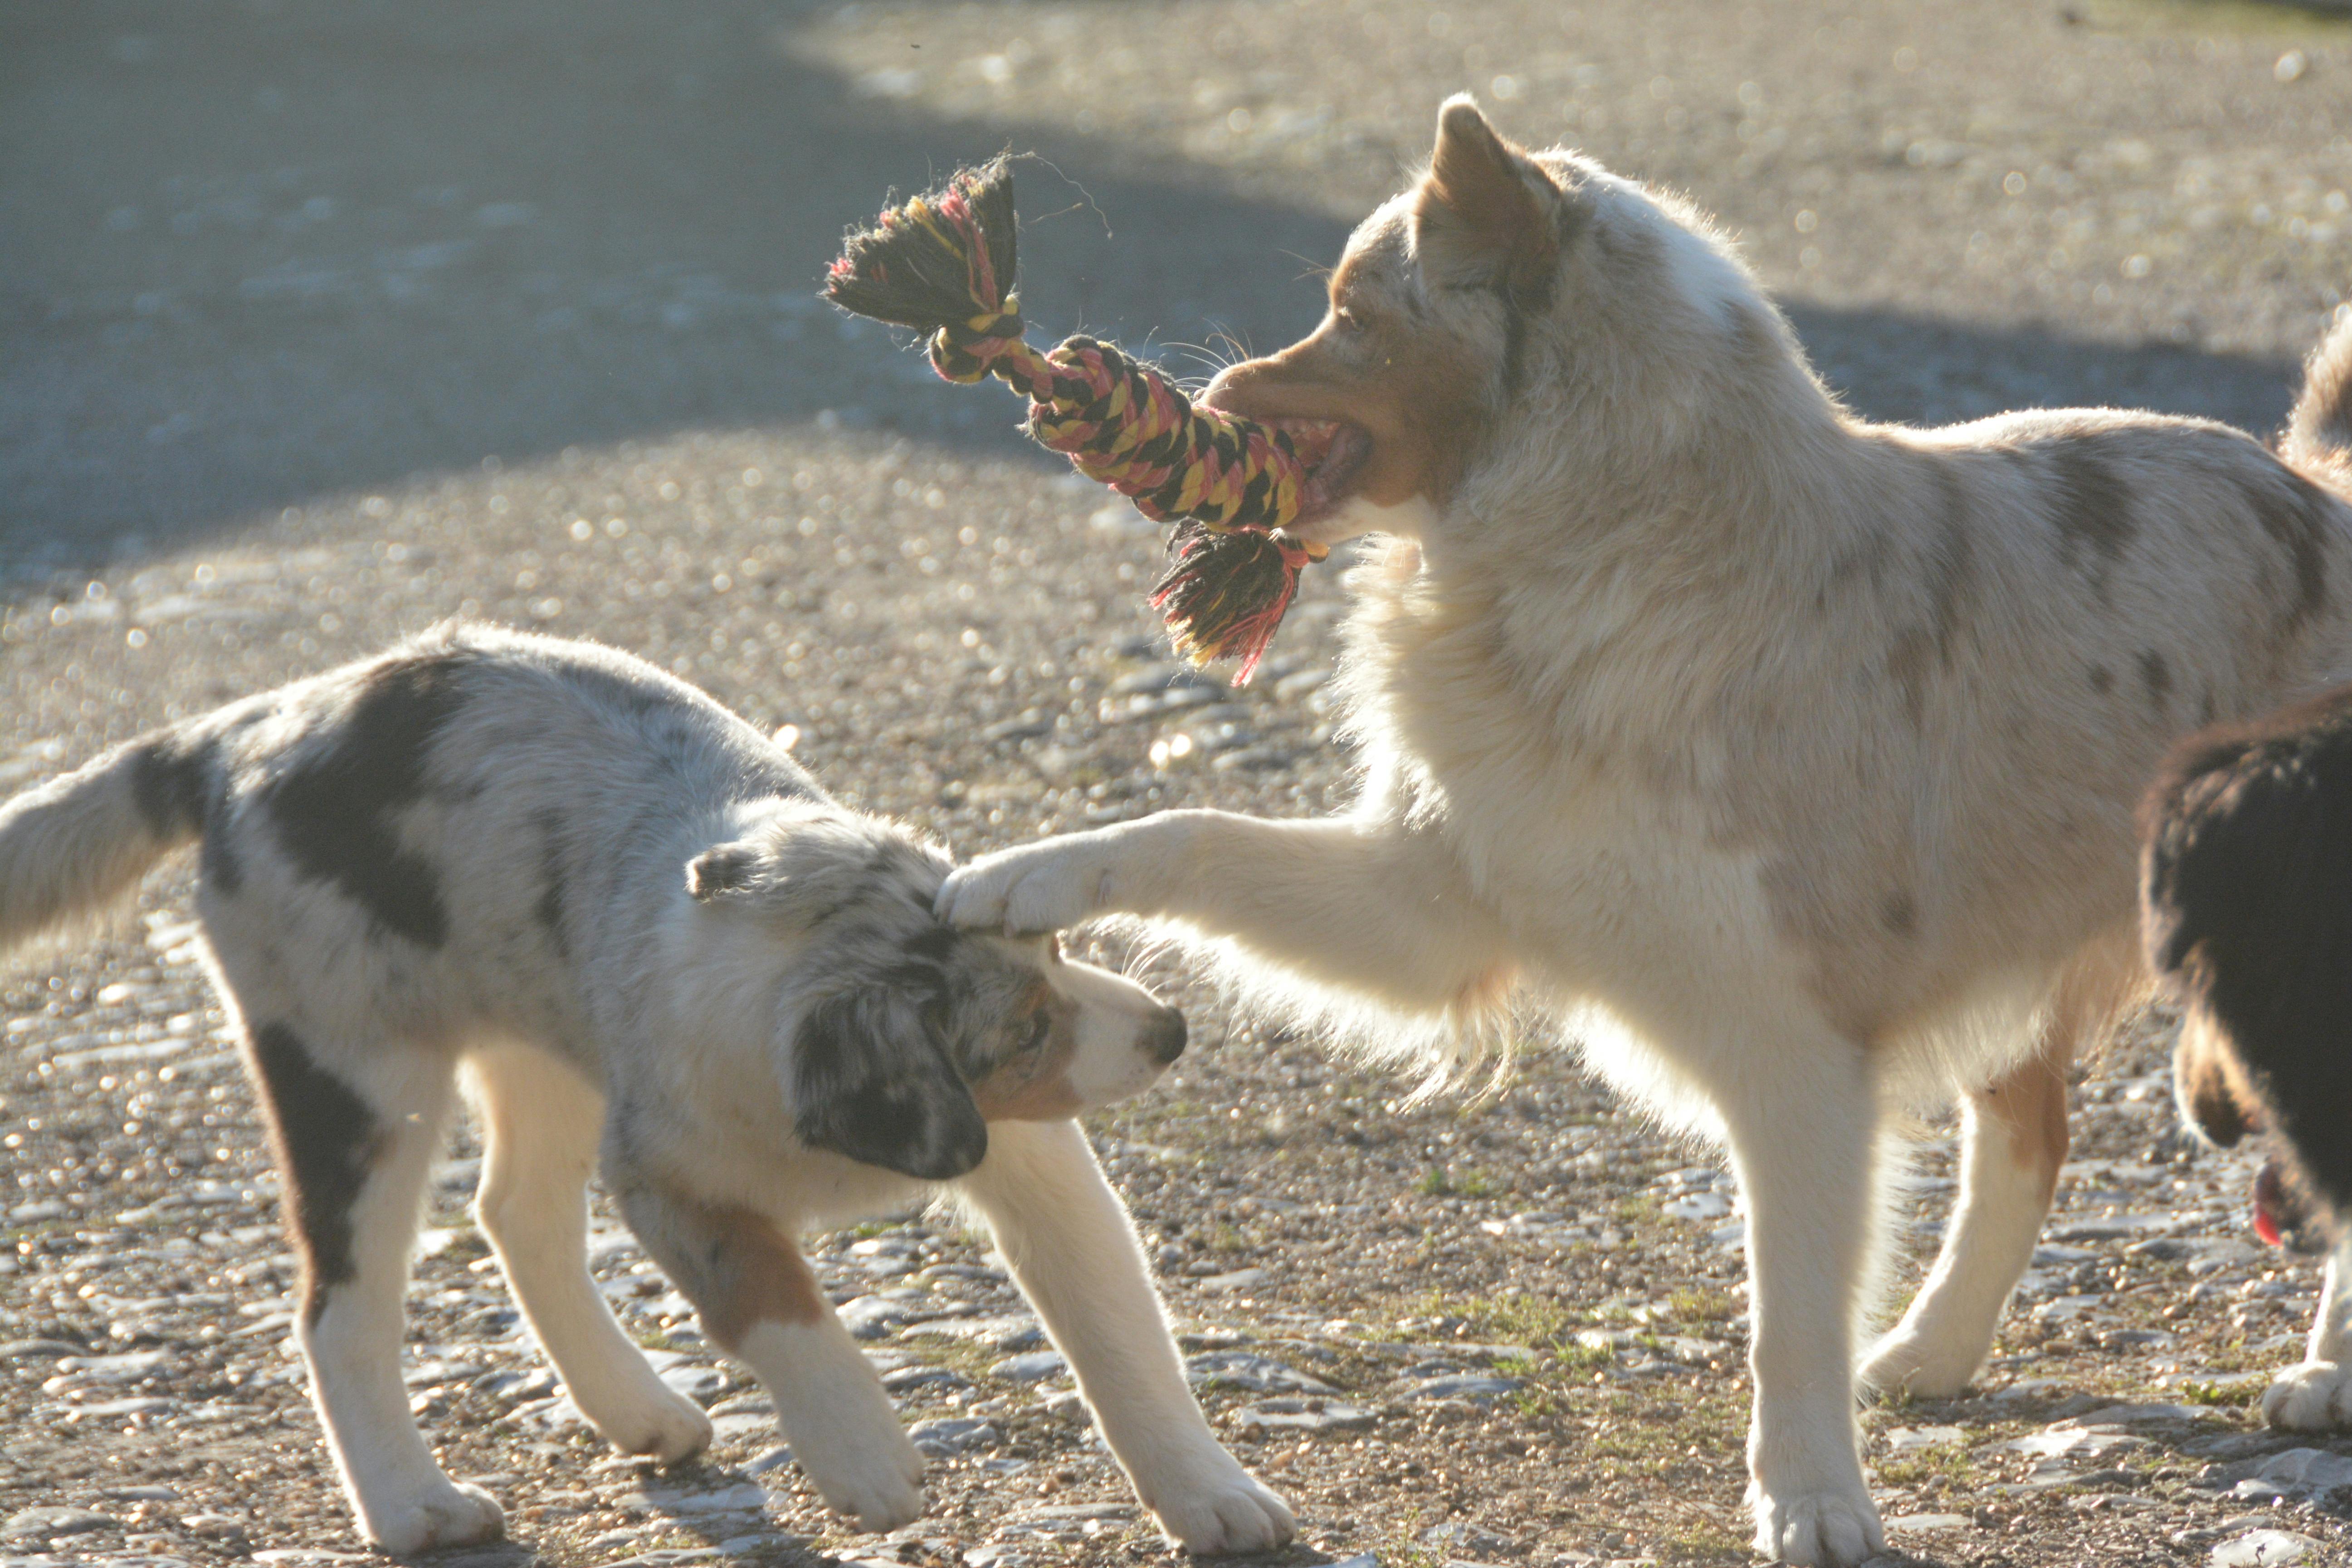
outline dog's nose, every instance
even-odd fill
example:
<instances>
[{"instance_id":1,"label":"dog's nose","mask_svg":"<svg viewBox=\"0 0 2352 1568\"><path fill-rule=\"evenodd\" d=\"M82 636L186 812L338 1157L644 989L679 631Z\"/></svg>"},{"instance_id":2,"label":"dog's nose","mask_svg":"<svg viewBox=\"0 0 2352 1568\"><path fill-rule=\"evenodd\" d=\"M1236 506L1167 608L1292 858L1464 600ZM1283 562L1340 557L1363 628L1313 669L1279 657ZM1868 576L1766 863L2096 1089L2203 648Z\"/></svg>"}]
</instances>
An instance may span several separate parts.
<instances>
[{"instance_id":1,"label":"dog's nose","mask_svg":"<svg viewBox=\"0 0 2352 1568\"><path fill-rule=\"evenodd\" d=\"M1174 1008L1161 1008L1157 1015L1146 1028L1142 1047L1154 1060L1163 1065L1172 1063L1181 1055L1187 1044L1188 1031L1184 1015Z\"/></svg>"}]
</instances>

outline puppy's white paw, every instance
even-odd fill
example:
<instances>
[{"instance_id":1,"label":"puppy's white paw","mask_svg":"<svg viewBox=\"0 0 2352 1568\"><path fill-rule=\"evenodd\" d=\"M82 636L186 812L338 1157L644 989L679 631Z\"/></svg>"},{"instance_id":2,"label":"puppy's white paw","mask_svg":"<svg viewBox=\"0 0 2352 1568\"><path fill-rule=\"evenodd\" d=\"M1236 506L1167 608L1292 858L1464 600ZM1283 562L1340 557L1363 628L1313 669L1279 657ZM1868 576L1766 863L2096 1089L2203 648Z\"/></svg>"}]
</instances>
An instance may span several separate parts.
<instances>
[{"instance_id":1,"label":"puppy's white paw","mask_svg":"<svg viewBox=\"0 0 2352 1568\"><path fill-rule=\"evenodd\" d=\"M2313 1432L2352 1429L2352 1371L2337 1362L2305 1362L2283 1371L2264 1393L2262 1402L2263 1416L2270 1426L2282 1430Z\"/></svg>"},{"instance_id":2,"label":"puppy's white paw","mask_svg":"<svg viewBox=\"0 0 2352 1568\"><path fill-rule=\"evenodd\" d=\"M1164 1534L1190 1552L1202 1555L1224 1555L1268 1552L1287 1543L1296 1535L1296 1519L1286 1501L1228 1460L1226 1470L1210 1480L1159 1498L1151 1507Z\"/></svg>"},{"instance_id":3,"label":"puppy's white paw","mask_svg":"<svg viewBox=\"0 0 2352 1568\"><path fill-rule=\"evenodd\" d=\"M1860 1385L1885 1396L1937 1399L1954 1398L1963 1392L1977 1371L1979 1355L1964 1355L1937 1335L1899 1327L1883 1337L1870 1351L1855 1375Z\"/></svg>"},{"instance_id":4,"label":"puppy's white paw","mask_svg":"<svg viewBox=\"0 0 2352 1568\"><path fill-rule=\"evenodd\" d=\"M880 1430L856 1439L844 1433L832 1434L822 1446L796 1442L793 1448L803 1470L831 1509L854 1521L862 1531L879 1532L897 1529L922 1516L926 1505L921 1486L923 1458L893 1419L885 1437Z\"/></svg>"},{"instance_id":5,"label":"puppy's white paw","mask_svg":"<svg viewBox=\"0 0 2352 1568\"><path fill-rule=\"evenodd\" d=\"M709 1416L695 1403L665 1385L655 1383L660 1396L650 1398L643 1408L622 1413L597 1412L591 1416L592 1422L609 1443L624 1453L647 1456L667 1466L703 1451L712 1439L714 1429Z\"/></svg>"},{"instance_id":6,"label":"puppy's white paw","mask_svg":"<svg viewBox=\"0 0 2352 1568\"><path fill-rule=\"evenodd\" d=\"M383 1505L366 1507L362 1511L362 1529L368 1541L385 1554L398 1556L427 1550L485 1542L504 1535L504 1516L499 1504L480 1488L444 1479L428 1490Z\"/></svg>"},{"instance_id":7,"label":"puppy's white paw","mask_svg":"<svg viewBox=\"0 0 2352 1568\"><path fill-rule=\"evenodd\" d=\"M1885 1550L1885 1537L1875 1508L1864 1490L1836 1490L1774 1495L1751 1485L1749 1501L1758 1525L1754 1549L1780 1562L1807 1568L1853 1568Z\"/></svg>"},{"instance_id":8,"label":"puppy's white paw","mask_svg":"<svg viewBox=\"0 0 2352 1568\"><path fill-rule=\"evenodd\" d=\"M1107 908L1111 871L1102 840L1095 833L1081 833L1024 845L987 855L951 872L936 896L935 913L949 925L973 929L1001 930L1009 935L1041 933L1077 925Z\"/></svg>"}]
</instances>

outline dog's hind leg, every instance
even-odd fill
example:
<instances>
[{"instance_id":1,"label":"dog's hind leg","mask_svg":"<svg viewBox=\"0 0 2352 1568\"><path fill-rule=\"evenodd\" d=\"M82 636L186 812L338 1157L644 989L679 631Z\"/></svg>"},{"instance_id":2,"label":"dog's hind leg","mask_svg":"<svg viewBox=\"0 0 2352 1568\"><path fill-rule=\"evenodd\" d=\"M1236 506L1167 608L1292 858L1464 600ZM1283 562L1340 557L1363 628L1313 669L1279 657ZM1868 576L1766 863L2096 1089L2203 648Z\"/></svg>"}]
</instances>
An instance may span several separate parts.
<instances>
[{"instance_id":1,"label":"dog's hind leg","mask_svg":"<svg viewBox=\"0 0 2352 1568\"><path fill-rule=\"evenodd\" d=\"M1708 1086L1724 1120L1732 1162L1748 1207L1748 1248L1753 1306L1751 1362L1756 1392L1748 1448L1751 1506L1760 1553L1793 1564L1849 1568L1884 1549L1884 1534L1860 1463L1851 1346L1862 1291L1877 1170L1878 1103L1863 1048L1821 1029L1793 1021L1749 1048Z\"/></svg>"},{"instance_id":2,"label":"dog's hind leg","mask_svg":"<svg viewBox=\"0 0 2352 1568\"><path fill-rule=\"evenodd\" d=\"M1872 1347L1857 1375L1866 1388L1940 1399L1959 1394L1984 1363L2010 1295L2030 1261L2068 1152L2067 1071L2078 1051L2095 1045L2146 982L2132 933L2122 930L2092 940L2070 960L2042 1014L2032 1056L2001 1078L1966 1095L1962 1105L1960 1192L1937 1262L1900 1322Z\"/></svg>"},{"instance_id":3,"label":"dog's hind leg","mask_svg":"<svg viewBox=\"0 0 2352 1568\"><path fill-rule=\"evenodd\" d=\"M2072 1040L2045 1039L2042 1051L1998 1081L1966 1096L1962 1106L1960 1193L1936 1263L1900 1322L1872 1347L1858 1375L1864 1387L1886 1394L1949 1399L1962 1391L1985 1360L2010 1294L2031 1259L2069 1147L2066 1073Z\"/></svg>"},{"instance_id":4,"label":"dog's hind leg","mask_svg":"<svg viewBox=\"0 0 2352 1568\"><path fill-rule=\"evenodd\" d=\"M581 1412L614 1448L672 1463L704 1448L713 1434L710 1421L699 1406L662 1382L619 1325L585 1265L586 1185L596 1161L604 1113L603 1096L567 1065L530 1047L501 1044L473 1053L467 1062L486 1133L486 1154L476 1212L530 1326Z\"/></svg>"},{"instance_id":5,"label":"dog's hind leg","mask_svg":"<svg viewBox=\"0 0 2352 1568\"><path fill-rule=\"evenodd\" d=\"M992 1124L988 1156L958 1187L983 1216L1020 1286L1070 1362L1082 1394L1122 1466L1168 1535L1196 1553L1268 1552L1292 1538L1296 1522L1286 1502L1252 1479L1216 1441L1192 1393L1126 1210L1107 1182L1078 1124L1066 1122Z\"/></svg>"},{"instance_id":6,"label":"dog's hind leg","mask_svg":"<svg viewBox=\"0 0 2352 1568\"><path fill-rule=\"evenodd\" d=\"M839 1320L794 1242L768 1217L746 1209L709 1204L607 1172L637 1239L695 1306L706 1335L751 1369L770 1394L795 1457L827 1504L869 1531L887 1531L907 1523L922 1513L921 1457L906 1435L877 1375Z\"/></svg>"},{"instance_id":7,"label":"dog's hind leg","mask_svg":"<svg viewBox=\"0 0 2352 1568\"><path fill-rule=\"evenodd\" d=\"M318 1043L328 1038L299 1019L273 1018L247 1008L247 1017L266 1019L249 1030L249 1060L272 1125L289 1231L304 1264L299 1338L310 1371L313 1396L348 1497L367 1539L394 1555L493 1539L504 1530L500 1509L486 1492L452 1482L436 1464L414 1422L401 1373L404 1303L421 1195L451 1099L453 1064L437 1052L391 1040L323 1056Z\"/></svg>"}]
</instances>

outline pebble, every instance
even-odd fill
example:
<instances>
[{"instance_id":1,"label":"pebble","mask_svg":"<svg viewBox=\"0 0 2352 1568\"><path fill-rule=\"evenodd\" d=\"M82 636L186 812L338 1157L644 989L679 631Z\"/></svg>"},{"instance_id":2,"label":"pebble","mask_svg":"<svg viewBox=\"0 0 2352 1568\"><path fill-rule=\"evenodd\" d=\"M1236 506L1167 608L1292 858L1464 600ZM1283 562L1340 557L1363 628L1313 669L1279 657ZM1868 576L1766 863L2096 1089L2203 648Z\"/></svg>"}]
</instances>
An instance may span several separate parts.
<instances>
[{"instance_id":1,"label":"pebble","mask_svg":"<svg viewBox=\"0 0 2352 1568\"><path fill-rule=\"evenodd\" d=\"M1401 1397L1416 1400L1466 1399L1475 1401L1498 1397L1517 1391L1524 1385L1523 1379L1473 1374L1428 1377L1404 1391Z\"/></svg>"},{"instance_id":2,"label":"pebble","mask_svg":"<svg viewBox=\"0 0 2352 1568\"><path fill-rule=\"evenodd\" d=\"M658 1373L660 1379L676 1392L698 1402L706 1401L724 1388L729 1381L726 1374L714 1367L692 1365L676 1365Z\"/></svg>"},{"instance_id":3,"label":"pebble","mask_svg":"<svg viewBox=\"0 0 2352 1568\"><path fill-rule=\"evenodd\" d=\"M1197 1387L1230 1386L1255 1393L1295 1393L1333 1395L1339 1391L1321 1380L1267 1357L1245 1351L1230 1350L1205 1353L1189 1357L1185 1363L1188 1381Z\"/></svg>"},{"instance_id":4,"label":"pebble","mask_svg":"<svg viewBox=\"0 0 2352 1568\"><path fill-rule=\"evenodd\" d=\"M1263 1400L1241 1409L1235 1420L1244 1428L1284 1429L1312 1432L1363 1429L1376 1424L1375 1413L1364 1407L1339 1401L1318 1398L1285 1397Z\"/></svg>"},{"instance_id":5,"label":"pebble","mask_svg":"<svg viewBox=\"0 0 2352 1568\"><path fill-rule=\"evenodd\" d=\"M901 1396L922 1390L947 1391L972 1386L970 1380L960 1374L944 1367L918 1364L898 1368L884 1374L881 1379L884 1388L892 1395Z\"/></svg>"},{"instance_id":6,"label":"pebble","mask_svg":"<svg viewBox=\"0 0 2352 1568\"><path fill-rule=\"evenodd\" d=\"M1957 1444L1966 1440L1967 1433L1963 1427L1948 1426L1935 1426L1921 1427L1893 1427L1884 1434L1890 1454L1901 1455L1930 1448Z\"/></svg>"},{"instance_id":7,"label":"pebble","mask_svg":"<svg viewBox=\"0 0 2352 1568\"><path fill-rule=\"evenodd\" d=\"M111 1516L73 1506L36 1506L14 1513L0 1530L0 1538L58 1537L119 1526L120 1521Z\"/></svg>"},{"instance_id":8,"label":"pebble","mask_svg":"<svg viewBox=\"0 0 2352 1568\"><path fill-rule=\"evenodd\" d=\"M997 1363L989 1369L990 1375L1018 1383L1036 1382L1060 1375L1067 1370L1066 1359L1058 1351L1045 1350L1013 1355Z\"/></svg>"},{"instance_id":9,"label":"pebble","mask_svg":"<svg viewBox=\"0 0 2352 1568\"><path fill-rule=\"evenodd\" d=\"M2297 1448L2238 1463L2215 1466L2194 1484L2204 1490L2229 1490L2232 1497L2242 1500L2285 1500L2323 1496L2338 1489L2352 1486L2352 1458L2306 1447Z\"/></svg>"},{"instance_id":10,"label":"pebble","mask_svg":"<svg viewBox=\"0 0 2352 1568\"><path fill-rule=\"evenodd\" d=\"M1888 1531L1913 1532L1929 1532L1970 1528L1974 1521L1969 1516L1954 1513L1917 1513L1885 1518L1884 1524Z\"/></svg>"},{"instance_id":11,"label":"pebble","mask_svg":"<svg viewBox=\"0 0 2352 1568\"><path fill-rule=\"evenodd\" d=\"M2279 1568L2279 1564L2321 1563L2319 1553L2326 1550L2323 1543L2306 1535L2273 1529L2261 1529L2217 1546L2210 1556L2211 1568Z\"/></svg>"},{"instance_id":12,"label":"pebble","mask_svg":"<svg viewBox=\"0 0 2352 1568\"><path fill-rule=\"evenodd\" d=\"M1269 1282L1273 1277L1269 1270L1257 1267L1253 1267L1202 1278L1195 1281L1198 1289L1213 1293L1231 1293L1258 1288Z\"/></svg>"},{"instance_id":13,"label":"pebble","mask_svg":"<svg viewBox=\"0 0 2352 1568\"><path fill-rule=\"evenodd\" d=\"M968 1418L943 1418L918 1422L908 1428L908 1436L919 1451L930 1458L940 1458L1001 1446L1003 1440L1002 1431L985 1420Z\"/></svg>"}]
</instances>

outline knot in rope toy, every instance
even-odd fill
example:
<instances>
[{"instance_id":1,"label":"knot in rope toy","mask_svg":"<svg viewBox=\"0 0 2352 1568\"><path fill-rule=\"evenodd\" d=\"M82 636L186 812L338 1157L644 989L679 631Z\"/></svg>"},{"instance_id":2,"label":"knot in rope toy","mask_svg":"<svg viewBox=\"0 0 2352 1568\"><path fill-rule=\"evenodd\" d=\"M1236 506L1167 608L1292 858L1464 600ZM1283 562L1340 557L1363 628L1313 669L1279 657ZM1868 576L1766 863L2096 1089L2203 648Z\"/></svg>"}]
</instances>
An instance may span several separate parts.
<instances>
[{"instance_id":1,"label":"knot in rope toy","mask_svg":"<svg viewBox=\"0 0 2352 1568\"><path fill-rule=\"evenodd\" d=\"M1003 158L981 167L958 171L943 188L883 212L876 228L852 235L828 273L825 298L848 312L927 332L931 363L942 378L967 385L993 375L1032 400L1025 429L1041 444L1068 456L1077 471L1131 497L1145 517L1177 523L1168 543L1170 565L1150 591L1180 651L1197 664L1229 656L1241 661L1234 684L1248 682L1295 595L1301 569L1328 552L1280 531L1300 513L1310 461L1291 432L1196 405L1158 370L1088 336L1073 336L1047 352L1027 343L1014 286L1016 249L1012 174Z\"/></svg>"}]
</instances>

